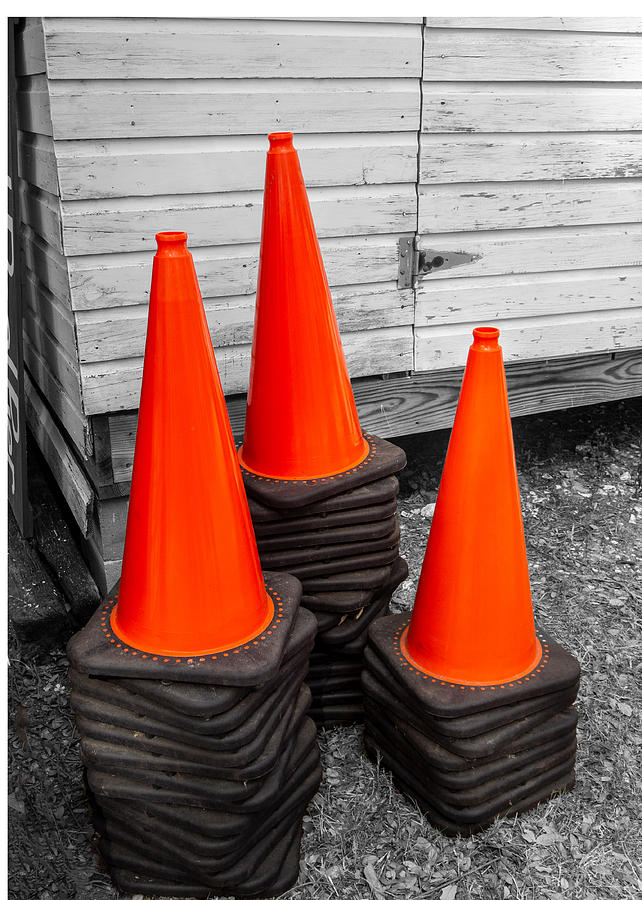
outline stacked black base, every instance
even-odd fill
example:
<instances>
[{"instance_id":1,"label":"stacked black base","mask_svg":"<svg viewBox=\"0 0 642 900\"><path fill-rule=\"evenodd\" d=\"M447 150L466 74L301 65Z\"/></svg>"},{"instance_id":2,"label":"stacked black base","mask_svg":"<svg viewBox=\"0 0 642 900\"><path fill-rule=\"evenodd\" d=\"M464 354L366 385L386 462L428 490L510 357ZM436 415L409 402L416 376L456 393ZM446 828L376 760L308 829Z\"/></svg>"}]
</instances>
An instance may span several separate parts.
<instances>
[{"instance_id":1,"label":"stacked black base","mask_svg":"<svg viewBox=\"0 0 642 900\"><path fill-rule=\"evenodd\" d=\"M242 468L262 564L266 569L290 572L303 582L303 605L316 615L318 630L307 681L312 693L311 715L318 723L360 721L363 717L363 698L360 679L368 628L371 622L389 612L388 604L394 590L408 575L407 565L399 555L399 525L397 507L398 482L394 474L405 466L405 453L389 442L369 436L370 453L360 465L337 476L305 481L290 481L260 478Z\"/></svg>"},{"instance_id":2,"label":"stacked black base","mask_svg":"<svg viewBox=\"0 0 642 900\"><path fill-rule=\"evenodd\" d=\"M574 704L579 684L579 664L568 652L542 634L538 634L542 648L542 658L533 671L509 684L481 686L463 685L441 681L414 667L402 653L400 642L410 618L405 614L380 619L371 627L362 678L366 713L365 749L374 760L379 754L385 766L392 772L401 790L412 795L433 825L448 834L471 834L491 824L497 818L528 810L554 794L574 787L577 713Z\"/></svg>"},{"instance_id":3,"label":"stacked black base","mask_svg":"<svg viewBox=\"0 0 642 900\"><path fill-rule=\"evenodd\" d=\"M114 639L108 623L113 597L70 644L72 703L80 736L87 788L101 853L119 890L128 893L193 897L277 895L292 886L298 877L302 816L322 777L314 723L306 715L310 702L309 688L303 683L316 630L315 618L305 609L299 609L300 585L287 575L266 575L266 583L276 605L273 621L259 638L228 652L203 657L177 660L134 651ZM165 665L164 678L157 673Z\"/></svg>"}]
</instances>

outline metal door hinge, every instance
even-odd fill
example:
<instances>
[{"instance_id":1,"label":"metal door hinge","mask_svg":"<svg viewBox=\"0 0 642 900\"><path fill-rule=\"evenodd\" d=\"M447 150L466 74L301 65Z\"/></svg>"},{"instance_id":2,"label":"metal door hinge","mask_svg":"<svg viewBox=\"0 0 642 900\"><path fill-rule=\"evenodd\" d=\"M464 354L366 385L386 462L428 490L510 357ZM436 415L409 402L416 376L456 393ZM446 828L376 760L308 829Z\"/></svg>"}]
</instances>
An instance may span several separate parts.
<instances>
[{"instance_id":1,"label":"metal door hinge","mask_svg":"<svg viewBox=\"0 0 642 900\"><path fill-rule=\"evenodd\" d=\"M460 251L441 251L421 246L421 238L417 235L400 237L399 244L399 255L398 288L415 287L418 278L422 278L437 270L453 268L476 260L480 256Z\"/></svg>"}]
</instances>

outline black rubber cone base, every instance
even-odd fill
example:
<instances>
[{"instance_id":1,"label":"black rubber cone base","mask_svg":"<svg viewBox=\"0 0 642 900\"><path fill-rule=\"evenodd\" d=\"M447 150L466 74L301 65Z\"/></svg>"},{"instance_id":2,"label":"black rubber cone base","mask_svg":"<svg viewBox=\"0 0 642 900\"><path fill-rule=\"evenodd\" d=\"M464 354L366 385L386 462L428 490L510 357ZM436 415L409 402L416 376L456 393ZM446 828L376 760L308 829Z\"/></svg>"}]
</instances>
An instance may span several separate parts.
<instances>
[{"instance_id":1,"label":"black rubber cone base","mask_svg":"<svg viewBox=\"0 0 642 900\"><path fill-rule=\"evenodd\" d=\"M294 706L284 712L260 754L244 766L239 764L239 754L199 751L182 744L150 738L143 734L102 726L106 739L101 740L82 733L82 760L88 768L98 768L105 772L122 773L128 777L148 780L150 770L196 775L205 778L249 781L263 777L277 766L286 737L299 729L312 698L308 686L301 686ZM193 759L198 751L200 758Z\"/></svg>"},{"instance_id":2,"label":"black rubber cone base","mask_svg":"<svg viewBox=\"0 0 642 900\"><path fill-rule=\"evenodd\" d=\"M352 468L338 474L316 479L298 480L276 479L258 475L240 466L247 493L265 506L280 509L298 509L352 490L360 486L383 479L398 472L406 466L406 457L404 451L387 441L372 435L363 434L369 446L368 454L363 461Z\"/></svg>"},{"instance_id":3,"label":"black rubber cone base","mask_svg":"<svg viewBox=\"0 0 642 900\"><path fill-rule=\"evenodd\" d=\"M339 592L361 590L378 590L388 581L393 569L392 565L388 564L323 576L308 576L301 579L305 596L319 592L325 593L339 591Z\"/></svg>"},{"instance_id":4,"label":"black rubber cone base","mask_svg":"<svg viewBox=\"0 0 642 900\"><path fill-rule=\"evenodd\" d=\"M433 716L418 704L414 704L412 696L406 691L401 683L391 678L389 670L368 646L364 651L364 668L367 673L366 680L375 679L381 688L393 695L401 705L406 706L425 721L431 732L451 738L470 738L521 719L529 715L549 708L560 709L567 707L575 701L579 685L579 681L569 688L473 714L450 718ZM388 699L393 703L393 696Z\"/></svg>"},{"instance_id":5,"label":"black rubber cone base","mask_svg":"<svg viewBox=\"0 0 642 900\"><path fill-rule=\"evenodd\" d=\"M100 804L102 796L118 800L126 800L200 807L239 814L248 813L264 813L271 809L286 773L297 767L306 775L315 769L319 759L319 752L316 743L316 730L310 719L305 719L293 748L265 778L239 784L228 780L203 779L195 776L149 771L146 783L130 777L93 768L87 770L87 782Z\"/></svg>"},{"instance_id":6,"label":"black rubber cone base","mask_svg":"<svg viewBox=\"0 0 642 900\"><path fill-rule=\"evenodd\" d=\"M212 836L195 829L192 822L181 828L161 815L150 815L126 804L113 804L104 809L105 817L95 822L99 831L118 840L124 837L123 827L135 831L134 845L142 841L144 846L156 846L161 849L163 861L175 860L177 866L182 866L191 859L190 868L196 867L197 857L206 858L207 862L200 865L214 870L221 870L220 860L224 860L223 865L236 861L255 842L274 830L275 826L282 823L289 827L301 819L309 802L318 789L321 778L321 768L320 763L311 773L303 777L296 771L290 776L287 787L276 800L274 808L264 816L252 816L248 824L237 834ZM198 810L201 820L213 814L208 810Z\"/></svg>"},{"instance_id":7,"label":"black rubber cone base","mask_svg":"<svg viewBox=\"0 0 642 900\"><path fill-rule=\"evenodd\" d=\"M429 714L425 716L418 715L415 711L402 704L376 680L371 678L369 672L364 671L362 675L362 685L365 696L374 704L380 704L389 714L406 721L457 755L472 759L490 757L498 753L505 752L518 737L540 726L557 713L566 708L568 704L556 707L550 707L469 738L455 738L441 734L432 729Z\"/></svg>"},{"instance_id":8,"label":"black rubber cone base","mask_svg":"<svg viewBox=\"0 0 642 900\"><path fill-rule=\"evenodd\" d=\"M518 770L522 771L541 760L563 751L568 753L576 747L576 716L568 715L569 711L558 714L559 720L566 719L564 730L558 735L549 740L539 741L526 749L516 750L517 742L505 753L490 760L470 760L454 755L422 733L400 720L392 720L385 716L377 716L377 712L366 699L365 705L367 730L376 743L387 740L392 746L399 746L412 757L421 761L417 771L425 771L435 783L452 792L465 791Z\"/></svg>"},{"instance_id":9,"label":"black rubber cone base","mask_svg":"<svg viewBox=\"0 0 642 900\"><path fill-rule=\"evenodd\" d=\"M298 515L271 510L266 507L261 507L261 512L257 511L257 515L277 517L272 521L260 521L253 516L253 524L257 541L285 538L289 540L293 535L322 534L326 531L337 531L354 528L358 529L388 521L397 514L397 501L395 496L383 502L330 512L304 515L302 509ZM356 491L373 491L378 484L383 486L382 494L392 493L385 483L389 480L385 479ZM255 508L255 501L250 501L251 508ZM397 483L395 478L391 476L391 482ZM348 495L338 495L343 498Z\"/></svg>"},{"instance_id":10,"label":"black rubber cone base","mask_svg":"<svg viewBox=\"0 0 642 900\"><path fill-rule=\"evenodd\" d=\"M248 503L253 523L261 525L270 524L301 518L308 520L313 517L320 516L327 517L348 511L361 510L394 502L396 507L396 500L399 490L399 481L393 474L353 489L347 489L340 493L326 499L291 509L276 508L262 503L253 496L248 496Z\"/></svg>"},{"instance_id":11,"label":"black rubber cone base","mask_svg":"<svg viewBox=\"0 0 642 900\"><path fill-rule=\"evenodd\" d=\"M348 615L341 623L317 636L316 646L322 648L330 648L351 642L358 638L369 626L372 621L379 616L388 614L389 608L389 596L385 595L356 614Z\"/></svg>"},{"instance_id":12,"label":"black rubber cone base","mask_svg":"<svg viewBox=\"0 0 642 900\"><path fill-rule=\"evenodd\" d=\"M435 801L434 797L424 789L420 777L397 768L394 758L384 749L378 746L366 735L364 743L367 754L376 763L379 757L387 768L391 771L401 791L413 797L430 822L438 829L449 835L465 835L472 834L489 826L497 819L526 811L549 799L554 795L571 789L575 785L574 763L573 759L502 793L493 800L473 807L461 808Z\"/></svg>"},{"instance_id":13,"label":"black rubber cone base","mask_svg":"<svg viewBox=\"0 0 642 900\"><path fill-rule=\"evenodd\" d=\"M299 578L304 585L310 584L312 580L344 575L353 576L355 572L371 569L375 567L388 567L399 558L399 546L395 543L392 548L371 553L367 553L356 556L344 557L297 565L288 566L289 573Z\"/></svg>"},{"instance_id":14,"label":"black rubber cone base","mask_svg":"<svg viewBox=\"0 0 642 900\"><path fill-rule=\"evenodd\" d=\"M149 699L130 692L113 680L108 681L95 677L87 676L72 669L70 673L73 703L81 696L85 702L93 699L139 714L145 718L146 723L161 722L190 733L206 735L226 735L249 724L257 733L261 728L264 720L279 703L286 690L302 681L307 671L308 659L302 654L297 658L295 667L287 664L280 669L278 679L271 680L271 690L262 689L250 692L236 706L210 718L188 716L159 704L153 704Z\"/></svg>"},{"instance_id":15,"label":"black rubber cone base","mask_svg":"<svg viewBox=\"0 0 642 900\"><path fill-rule=\"evenodd\" d=\"M314 623L306 613L299 612L296 617L285 648L279 671L271 680L254 687L238 687L182 682L157 681L148 679L103 678L144 699L154 708L163 707L190 716L209 718L226 712L245 700L244 714L249 713L264 701L266 695L271 694L284 677L289 677L290 672L301 665L303 660L307 658L315 636Z\"/></svg>"},{"instance_id":16,"label":"black rubber cone base","mask_svg":"<svg viewBox=\"0 0 642 900\"><path fill-rule=\"evenodd\" d=\"M389 670L391 678L396 679L410 695L412 703L434 716L455 717L476 713L570 688L576 684L580 676L580 669L578 661L560 645L551 640L541 631L537 632L542 648L542 658L530 673L513 681L502 684L481 686L455 683L428 675L417 668L405 657L401 649L401 639L410 621L410 613L404 613L380 618L371 625L369 632L369 645Z\"/></svg>"},{"instance_id":17,"label":"black rubber cone base","mask_svg":"<svg viewBox=\"0 0 642 900\"><path fill-rule=\"evenodd\" d=\"M295 566L316 562L322 562L345 557L352 557L365 554L370 554L380 550L385 550L395 547L398 552L400 532L397 519L393 518L391 525L383 536L376 538L368 538L362 541L355 541L340 543L326 543L286 550L268 551L259 543L259 551L263 566L274 570L291 569Z\"/></svg>"},{"instance_id":18,"label":"black rubber cone base","mask_svg":"<svg viewBox=\"0 0 642 900\"><path fill-rule=\"evenodd\" d=\"M368 606L386 590L391 598L394 591L408 576L408 567L406 562L402 557L398 557L393 564L387 579L377 588L373 588L366 590L355 590L305 593L301 604L314 611L318 618L319 613L329 613L346 614L358 611L363 608Z\"/></svg>"},{"instance_id":19,"label":"black rubber cone base","mask_svg":"<svg viewBox=\"0 0 642 900\"><path fill-rule=\"evenodd\" d=\"M470 787L453 790L445 786L433 778L431 769L423 758L400 740L393 740L394 732L376 730L369 721L367 728L368 740L387 752L390 758L395 759L395 772L399 772L406 779L417 778L421 781L426 797L430 796L434 805L444 804L444 808L471 809L490 802L494 802L496 798L535 778L558 771L559 767L573 765L575 760L576 744L574 739L559 749L528 764L509 770L505 770L499 775L486 780L480 780Z\"/></svg>"},{"instance_id":20,"label":"black rubber cone base","mask_svg":"<svg viewBox=\"0 0 642 900\"><path fill-rule=\"evenodd\" d=\"M322 530L313 530L303 531L296 527L290 532L272 536L257 536L257 541L260 553L264 555L279 552L290 552L307 548L328 548L329 552L334 545L361 543L385 539L396 533L398 539L398 520L394 513L387 518L375 521L340 527L327 527Z\"/></svg>"},{"instance_id":21,"label":"black rubber cone base","mask_svg":"<svg viewBox=\"0 0 642 900\"><path fill-rule=\"evenodd\" d=\"M158 737L207 751L221 758L226 758L231 752L238 766L246 765L262 753L268 741L283 716L289 713L300 684L296 681L283 687L276 698L272 697L249 718L232 731L223 734L207 735L191 732L122 708L112 704L85 697L77 691L73 692L72 707L82 720L89 720L97 724L112 725L152 737Z\"/></svg>"},{"instance_id":22,"label":"black rubber cone base","mask_svg":"<svg viewBox=\"0 0 642 900\"><path fill-rule=\"evenodd\" d=\"M122 642L111 630L110 617L117 600L118 584L84 628L70 640L67 646L67 653L71 667L87 674L114 677L154 679L160 681L181 681L234 686L253 686L267 681L275 675L281 663L285 647L301 600L301 586L297 579L285 573L270 573L264 572L266 589L274 604L274 615L266 629L255 638L235 648L208 655L181 657L172 657L140 651Z\"/></svg>"},{"instance_id":23,"label":"black rubber cone base","mask_svg":"<svg viewBox=\"0 0 642 900\"><path fill-rule=\"evenodd\" d=\"M298 877L300 845L302 833L301 825L297 824L275 845L266 841L253 849L246 859L220 875L204 879L204 886L181 870L140 856L125 845L102 839L99 844L100 851L110 868L112 877L120 891L177 897L211 897L214 890L218 895L251 896L276 896L292 886Z\"/></svg>"}]
</instances>

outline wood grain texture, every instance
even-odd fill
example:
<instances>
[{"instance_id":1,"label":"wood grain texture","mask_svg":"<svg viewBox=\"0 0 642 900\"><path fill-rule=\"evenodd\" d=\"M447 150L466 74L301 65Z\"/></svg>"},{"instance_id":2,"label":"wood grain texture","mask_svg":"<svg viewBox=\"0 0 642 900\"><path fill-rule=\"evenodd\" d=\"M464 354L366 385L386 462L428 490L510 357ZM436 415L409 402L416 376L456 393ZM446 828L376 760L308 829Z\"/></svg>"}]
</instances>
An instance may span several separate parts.
<instances>
[{"instance_id":1,"label":"wood grain texture","mask_svg":"<svg viewBox=\"0 0 642 900\"><path fill-rule=\"evenodd\" d=\"M220 19L110 19L92 17L84 19L66 19L48 18L44 19L47 63L51 79L93 79L99 72L102 79L147 78L180 79L279 78L322 78L419 77L421 69L421 27L390 23L302 22Z\"/></svg>"},{"instance_id":2,"label":"wood grain texture","mask_svg":"<svg viewBox=\"0 0 642 900\"><path fill-rule=\"evenodd\" d=\"M81 363L96 362L140 356L144 354L148 306L130 307L102 311L78 311L75 318L78 354ZM414 315L414 295L412 290L399 290L394 282L363 287L336 288L333 293L334 306L341 331L346 333L412 324ZM254 294L214 301L205 300L205 310L213 344L220 347L252 343L254 323Z\"/></svg>"},{"instance_id":3,"label":"wood grain texture","mask_svg":"<svg viewBox=\"0 0 642 900\"><path fill-rule=\"evenodd\" d=\"M451 18L427 17L426 22L429 28L487 29L500 30L511 29L520 30L593 32L598 33L623 33L642 34L642 18L638 17L502 17L461 17Z\"/></svg>"},{"instance_id":4,"label":"wood grain texture","mask_svg":"<svg viewBox=\"0 0 642 900\"><path fill-rule=\"evenodd\" d=\"M26 332L23 336L23 346L25 365L35 383L46 400L49 407L61 425L63 431L81 454L89 456L93 453L92 431L89 422L67 390L50 370L47 360L39 353Z\"/></svg>"},{"instance_id":5,"label":"wood grain texture","mask_svg":"<svg viewBox=\"0 0 642 900\"><path fill-rule=\"evenodd\" d=\"M599 267L635 266L642 264L642 227L638 224L623 226L600 225L581 228L553 227L549 228L425 235L423 245L445 256L450 251L462 251L473 255L471 262L449 269L433 269L421 282L425 285L443 279L467 278L472 275L478 276L588 269Z\"/></svg>"},{"instance_id":6,"label":"wood grain texture","mask_svg":"<svg viewBox=\"0 0 642 900\"><path fill-rule=\"evenodd\" d=\"M443 325L456 322L490 322L533 315L539 316L602 310L618 310L642 308L642 266L616 269L600 269L479 278L475 277L422 282L417 292L415 311L415 326Z\"/></svg>"},{"instance_id":7,"label":"wood grain texture","mask_svg":"<svg viewBox=\"0 0 642 900\"><path fill-rule=\"evenodd\" d=\"M42 21L41 17L25 17L24 26L16 35L15 56L15 70L17 76L28 76L46 72L45 49Z\"/></svg>"},{"instance_id":8,"label":"wood grain texture","mask_svg":"<svg viewBox=\"0 0 642 900\"><path fill-rule=\"evenodd\" d=\"M65 253L69 256L139 251L156 247L154 234L160 231L181 229L188 233L190 246L210 246L243 243L260 240L262 208L262 192L243 191L234 193L159 197L137 200L69 201L62 204L62 224ZM403 232L413 227L416 215L416 192L413 184L315 188L307 191L317 233L321 237L343 236L352 234Z\"/></svg>"},{"instance_id":9,"label":"wood grain texture","mask_svg":"<svg viewBox=\"0 0 642 900\"><path fill-rule=\"evenodd\" d=\"M550 85L514 85L480 86L476 84L438 86L426 83L423 92L423 130L432 133L474 133L513 132L528 133L641 131L642 127L642 92L635 86L611 86L595 87L586 85L574 86L561 85L552 91Z\"/></svg>"},{"instance_id":10,"label":"wood grain texture","mask_svg":"<svg viewBox=\"0 0 642 900\"><path fill-rule=\"evenodd\" d=\"M267 143L265 136L235 136L112 139L101 141L56 141L56 155L62 199L82 199L227 192L263 189ZM416 178L417 134L405 132L374 134L296 134L296 145L307 187L415 182ZM33 183L39 184L40 172L37 164L46 162L39 157L35 161Z\"/></svg>"},{"instance_id":11,"label":"wood grain texture","mask_svg":"<svg viewBox=\"0 0 642 900\"><path fill-rule=\"evenodd\" d=\"M531 316L527 318L493 320L493 324L500 329L504 359L509 362L515 360L546 359L573 354L581 355L591 353L639 348L642 344L642 306L628 310L603 310L551 316ZM415 328L415 371L443 369L460 366L465 363L473 326L478 323L461 323Z\"/></svg>"},{"instance_id":12,"label":"wood grain texture","mask_svg":"<svg viewBox=\"0 0 642 900\"><path fill-rule=\"evenodd\" d=\"M421 186L419 196L419 232L484 231L500 229L564 226L580 226L594 224L639 222L642 218L642 180L623 179L619 180L530 183L526 185L515 182L505 184L489 183L455 186Z\"/></svg>"},{"instance_id":13,"label":"wood grain texture","mask_svg":"<svg viewBox=\"0 0 642 900\"><path fill-rule=\"evenodd\" d=\"M21 131L49 135L53 135L53 129L49 92L49 86L45 74L38 74L33 76L19 79L18 90L18 124Z\"/></svg>"},{"instance_id":14,"label":"wood grain texture","mask_svg":"<svg viewBox=\"0 0 642 900\"><path fill-rule=\"evenodd\" d=\"M58 182L58 169L53 140L48 136L19 132L18 170L21 177L24 181L53 195L60 196L60 188Z\"/></svg>"},{"instance_id":15,"label":"wood grain texture","mask_svg":"<svg viewBox=\"0 0 642 900\"><path fill-rule=\"evenodd\" d=\"M82 399L80 385L80 374L79 365L76 357L69 354L65 349L50 333L45 327L40 317L36 317L28 305L24 309L23 329L35 349L44 360L49 370L67 393L70 399L78 409L82 410Z\"/></svg>"},{"instance_id":16,"label":"wood grain texture","mask_svg":"<svg viewBox=\"0 0 642 900\"><path fill-rule=\"evenodd\" d=\"M71 301L75 309L98 309L139 304L148 300L150 288L153 253L146 252L78 257L68 259ZM396 279L398 266L398 235L390 234L321 239L320 246L330 287L390 281ZM191 248L203 298L225 297L254 293L256 289L259 254L259 244L245 244L234 246Z\"/></svg>"},{"instance_id":17,"label":"wood grain texture","mask_svg":"<svg viewBox=\"0 0 642 900\"><path fill-rule=\"evenodd\" d=\"M86 363L81 368L83 407L85 414L90 415L138 407L142 374L142 358L136 357L97 363ZM344 334L342 338L348 369L361 375L372 375L398 371L411 371L413 363L412 327L408 325ZM223 388L226 393L240 393L246 391L249 377L251 344L215 348L215 354Z\"/></svg>"},{"instance_id":18,"label":"wood grain texture","mask_svg":"<svg viewBox=\"0 0 642 900\"><path fill-rule=\"evenodd\" d=\"M56 139L75 139L233 134L265 134L287 128L295 133L346 132L417 131L419 124L419 80L406 79L306 79L294 80L262 79L145 81L137 80L74 82L50 81L53 134Z\"/></svg>"},{"instance_id":19,"label":"wood grain texture","mask_svg":"<svg viewBox=\"0 0 642 900\"><path fill-rule=\"evenodd\" d=\"M477 135L453 136L423 134L421 142L421 168L420 179L422 184L548 180L621 178L642 176L642 133L527 135Z\"/></svg>"},{"instance_id":20,"label":"wood grain texture","mask_svg":"<svg viewBox=\"0 0 642 900\"><path fill-rule=\"evenodd\" d=\"M64 256L48 244L28 226L23 226L20 233L22 250L27 268L34 272L42 284L66 305L71 306L71 298L69 280L68 262Z\"/></svg>"},{"instance_id":21,"label":"wood grain texture","mask_svg":"<svg viewBox=\"0 0 642 900\"><path fill-rule=\"evenodd\" d=\"M59 197L31 186L21 178L19 188L21 221L59 254L63 254L62 216Z\"/></svg>"},{"instance_id":22,"label":"wood grain texture","mask_svg":"<svg viewBox=\"0 0 642 900\"><path fill-rule=\"evenodd\" d=\"M27 422L34 437L55 478L57 483L82 534L87 536L94 500L93 490L84 473L69 448L64 438L27 373L25 377L25 398Z\"/></svg>"},{"instance_id":23,"label":"wood grain texture","mask_svg":"<svg viewBox=\"0 0 642 900\"><path fill-rule=\"evenodd\" d=\"M22 283L22 298L24 303L41 325L67 352L71 358L77 357L77 350L74 317L70 310L47 289L39 281L30 269L25 268Z\"/></svg>"},{"instance_id":24,"label":"wood grain texture","mask_svg":"<svg viewBox=\"0 0 642 900\"><path fill-rule=\"evenodd\" d=\"M501 81L602 82L633 82L642 80L642 36L635 34L584 34L570 32L544 33L495 30L428 29L425 36L423 79L428 82L434 81L495 82Z\"/></svg>"},{"instance_id":25,"label":"wood grain texture","mask_svg":"<svg viewBox=\"0 0 642 900\"><path fill-rule=\"evenodd\" d=\"M509 363L506 368L511 415L516 416L642 395L642 350L621 353L561 358L557 359ZM360 379L352 383L361 424L364 429L383 437L390 437L451 427L461 385L463 368L440 372L414 373L410 376L381 379ZM107 416L115 482L125 486L131 479L137 420L137 413L124 413ZM242 397L228 397L228 410L235 438L241 438L243 434L246 400Z\"/></svg>"}]
</instances>

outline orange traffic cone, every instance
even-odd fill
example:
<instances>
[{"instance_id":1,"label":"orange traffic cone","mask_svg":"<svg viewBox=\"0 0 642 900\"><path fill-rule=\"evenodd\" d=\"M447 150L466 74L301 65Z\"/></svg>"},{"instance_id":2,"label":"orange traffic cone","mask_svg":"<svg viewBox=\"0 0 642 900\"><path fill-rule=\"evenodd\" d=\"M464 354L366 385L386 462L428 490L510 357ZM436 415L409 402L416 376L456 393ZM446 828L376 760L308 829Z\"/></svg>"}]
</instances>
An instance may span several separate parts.
<instances>
[{"instance_id":1,"label":"orange traffic cone","mask_svg":"<svg viewBox=\"0 0 642 900\"><path fill-rule=\"evenodd\" d=\"M297 155L290 132L269 135L270 147L267 158L260 262L250 380L244 442L239 455L243 467L259 475L291 480L319 478L343 472L360 463L370 451L361 431L323 263Z\"/></svg>"},{"instance_id":2,"label":"orange traffic cone","mask_svg":"<svg viewBox=\"0 0 642 900\"><path fill-rule=\"evenodd\" d=\"M249 512L192 257L187 248L187 235L181 231L157 234L158 249L154 259L141 399L119 600L110 619L115 636L136 649L174 656L212 653L241 644L263 631L273 616L273 602L266 593Z\"/></svg>"},{"instance_id":3,"label":"orange traffic cone","mask_svg":"<svg viewBox=\"0 0 642 900\"><path fill-rule=\"evenodd\" d=\"M445 680L467 684L494 684L515 679L535 668L542 654L541 647L535 633L526 553L503 360L496 327L474 328L474 342L470 349L410 625L401 644L402 651L418 669Z\"/></svg>"}]
</instances>

